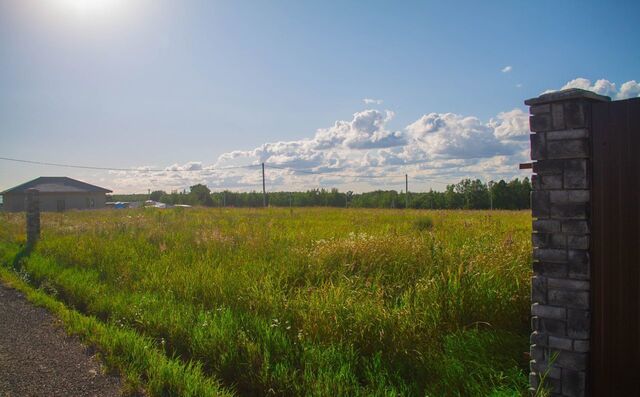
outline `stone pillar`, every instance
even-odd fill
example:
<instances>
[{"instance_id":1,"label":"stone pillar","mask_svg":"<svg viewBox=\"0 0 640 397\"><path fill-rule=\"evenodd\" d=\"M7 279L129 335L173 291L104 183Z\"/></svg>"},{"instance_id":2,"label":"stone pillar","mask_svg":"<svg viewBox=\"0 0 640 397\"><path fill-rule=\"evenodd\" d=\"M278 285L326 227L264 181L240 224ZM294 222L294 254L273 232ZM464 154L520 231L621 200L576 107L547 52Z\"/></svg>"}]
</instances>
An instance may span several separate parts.
<instances>
[{"instance_id":1,"label":"stone pillar","mask_svg":"<svg viewBox=\"0 0 640 397\"><path fill-rule=\"evenodd\" d=\"M587 396L591 314L590 289L590 250L591 150L591 105L596 101L609 101L610 98L579 89L570 89L542 95L525 101L530 107L531 153L533 168L531 200L533 220L533 263L531 319L532 332L531 337L530 383L532 392L538 389L543 376L546 388L555 396Z\"/></svg>"},{"instance_id":2,"label":"stone pillar","mask_svg":"<svg viewBox=\"0 0 640 397\"><path fill-rule=\"evenodd\" d=\"M26 189L26 221L27 243L28 246L32 246L36 243L40 236L40 218L39 197L39 193L37 189Z\"/></svg>"}]
</instances>

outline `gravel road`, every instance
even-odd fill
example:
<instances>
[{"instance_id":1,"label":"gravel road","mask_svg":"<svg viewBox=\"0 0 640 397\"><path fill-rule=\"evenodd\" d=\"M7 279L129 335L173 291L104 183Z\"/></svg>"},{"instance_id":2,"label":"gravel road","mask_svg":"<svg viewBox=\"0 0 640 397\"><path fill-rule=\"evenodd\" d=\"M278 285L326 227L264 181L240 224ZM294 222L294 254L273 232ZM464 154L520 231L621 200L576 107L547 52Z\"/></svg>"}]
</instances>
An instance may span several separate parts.
<instances>
[{"instance_id":1,"label":"gravel road","mask_svg":"<svg viewBox=\"0 0 640 397\"><path fill-rule=\"evenodd\" d=\"M22 293L8 287L0 282L0 397L47 396L119 396L120 384L118 377L105 375L100 363L92 356L89 351L77 338L68 336L61 327L58 320L43 308L35 307L26 300Z\"/></svg>"}]
</instances>

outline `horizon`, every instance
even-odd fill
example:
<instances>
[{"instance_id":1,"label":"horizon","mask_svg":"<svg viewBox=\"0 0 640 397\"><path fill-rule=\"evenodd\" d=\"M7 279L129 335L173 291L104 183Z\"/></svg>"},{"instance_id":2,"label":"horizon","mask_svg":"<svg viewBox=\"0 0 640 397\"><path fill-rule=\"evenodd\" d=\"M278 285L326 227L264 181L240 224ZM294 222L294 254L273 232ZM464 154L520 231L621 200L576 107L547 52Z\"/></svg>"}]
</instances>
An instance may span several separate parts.
<instances>
[{"instance_id":1,"label":"horizon","mask_svg":"<svg viewBox=\"0 0 640 397\"><path fill-rule=\"evenodd\" d=\"M467 180L474 181L479 181L485 185L502 182L509 183L517 180L522 181L527 180L530 184L530 171L528 175L517 175L510 178L500 178L493 180L484 181L479 178L464 178L446 183L438 181L437 185L441 188L431 188L413 191L409 188L409 193L428 193L432 191L439 193L446 191L446 188L451 185L456 185ZM147 195L157 191L161 191L166 194L181 194L185 192L188 194L190 189L193 185L182 188L169 190L159 189L147 189L147 192L142 191L126 192L120 192L112 190L111 193L105 193L108 196ZM266 190L266 194L273 193L303 193L315 190L319 190L330 191L335 189L339 192L344 193L351 191L347 188L343 190L336 186L328 186L323 186L313 187L302 190ZM40 178L70 178L65 175L43 175L24 181L17 185L11 186L0 190L0 204L2 201L1 192L13 189L29 182L35 181ZM211 189L211 194L227 192L236 194L245 193L262 193L261 188L257 188L246 190L235 190L224 188ZM350 190L355 194L360 194L381 191L394 191L403 194L404 188L398 189L393 187L384 189L386 188L375 188L368 190ZM421 185L422 180L412 181L408 179L410 183ZM92 184L89 181L71 178L86 183ZM203 185L210 189L209 185L197 183L194 185ZM109 187L97 186L107 188Z\"/></svg>"},{"instance_id":2,"label":"horizon","mask_svg":"<svg viewBox=\"0 0 640 397\"><path fill-rule=\"evenodd\" d=\"M42 175L60 174L125 193L150 190L181 190L200 182L214 189L245 191L262 188L258 165L262 162L289 170L271 169L267 176L267 190L303 190L336 187L345 190L399 189L405 185L398 175L420 176L426 180L412 182L417 190L438 190L465 177L485 181L527 176L531 172L517 169L519 163L529 162L528 115L522 101L547 91L575 87L620 99L640 96L640 63L632 40L610 40L611 36L640 37L640 28L634 21L640 7L635 1L614 4L584 3L489 4L367 3L367 7L337 2L310 4L282 1L269 4L103 0L92 2L49 0L40 3L0 0L0 102L1 157L82 166L137 170L87 170L0 161L0 191ZM574 25L566 21L590 21L589 27L576 35ZM252 164L250 169L217 169Z\"/></svg>"}]
</instances>

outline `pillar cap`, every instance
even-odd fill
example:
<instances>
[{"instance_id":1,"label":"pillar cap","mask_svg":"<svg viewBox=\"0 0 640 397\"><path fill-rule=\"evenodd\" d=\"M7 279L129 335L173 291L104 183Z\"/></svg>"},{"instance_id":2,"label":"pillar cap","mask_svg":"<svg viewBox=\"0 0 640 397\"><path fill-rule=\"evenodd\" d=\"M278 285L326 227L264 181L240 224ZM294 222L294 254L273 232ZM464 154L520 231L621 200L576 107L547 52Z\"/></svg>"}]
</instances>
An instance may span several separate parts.
<instances>
[{"instance_id":1,"label":"pillar cap","mask_svg":"<svg viewBox=\"0 0 640 397\"><path fill-rule=\"evenodd\" d=\"M563 90L546 93L535 98L531 98L524 101L525 104L530 106L543 104L560 101L576 99L586 99L605 102L611 101L610 97L597 94L591 91L575 88L571 88Z\"/></svg>"}]
</instances>

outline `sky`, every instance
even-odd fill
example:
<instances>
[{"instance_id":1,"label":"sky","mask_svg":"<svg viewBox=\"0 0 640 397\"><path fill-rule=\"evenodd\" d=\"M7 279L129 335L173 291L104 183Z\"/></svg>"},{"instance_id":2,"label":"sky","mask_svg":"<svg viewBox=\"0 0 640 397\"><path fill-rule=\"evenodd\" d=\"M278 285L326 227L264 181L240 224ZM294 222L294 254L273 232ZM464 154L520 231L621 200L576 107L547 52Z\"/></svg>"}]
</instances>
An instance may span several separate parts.
<instances>
[{"instance_id":1,"label":"sky","mask_svg":"<svg viewBox=\"0 0 640 397\"><path fill-rule=\"evenodd\" d=\"M228 168L265 162L268 190L299 190L334 186L343 190L404 189L404 174L409 174L410 190L442 190L446 184L468 177L486 180L529 176L517 166L529 158L527 110L522 101L550 90L577 86L619 99L640 96L640 23L640 1L430 2L352 1L72 0L0 0L0 157L128 170L86 170L0 161L0 191L39 176L69 176L122 193L187 189L191 185L204 182L213 190L260 190L260 167Z\"/></svg>"}]
</instances>

